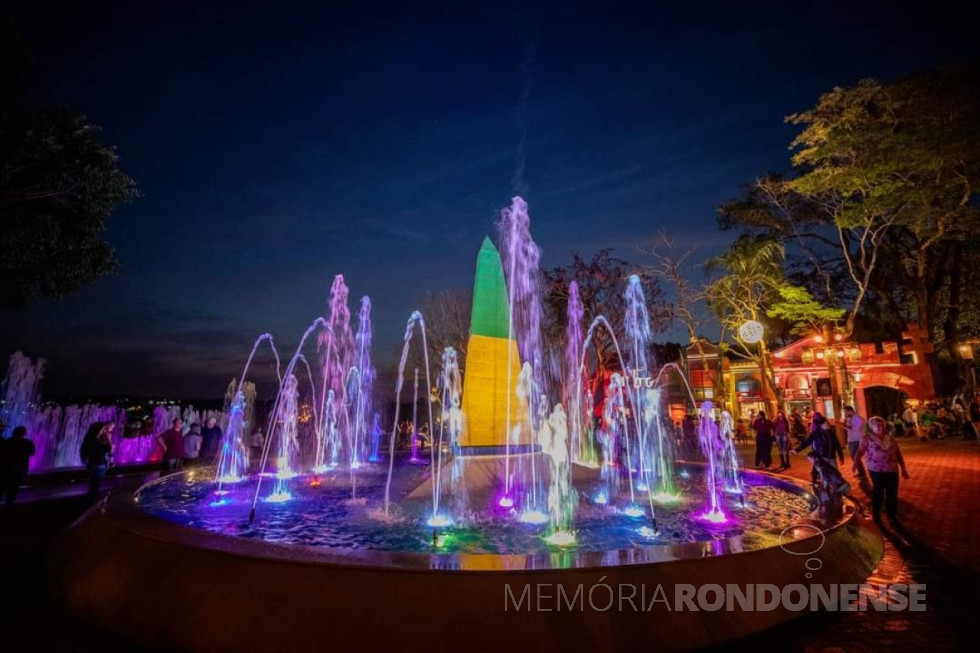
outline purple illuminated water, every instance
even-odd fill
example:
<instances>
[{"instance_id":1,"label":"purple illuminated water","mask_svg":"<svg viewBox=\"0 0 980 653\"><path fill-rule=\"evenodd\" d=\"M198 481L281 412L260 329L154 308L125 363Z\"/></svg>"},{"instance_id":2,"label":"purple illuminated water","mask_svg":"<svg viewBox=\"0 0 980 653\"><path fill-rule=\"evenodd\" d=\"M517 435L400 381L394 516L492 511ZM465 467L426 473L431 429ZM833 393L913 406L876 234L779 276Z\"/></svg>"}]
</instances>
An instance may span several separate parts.
<instances>
[{"instance_id":1,"label":"purple illuminated water","mask_svg":"<svg viewBox=\"0 0 980 653\"><path fill-rule=\"evenodd\" d=\"M350 324L351 315L348 305L349 290L345 284L343 275L339 274L334 278L330 291L326 328L319 332L318 341L321 358L322 381L320 415L325 415L330 412L327 406L330 391L334 392L332 414L337 420L337 431L340 435L349 433L350 420L346 409L348 396L347 383L349 371L353 364L355 349L354 337ZM330 464L336 464L343 457L339 448L344 443L340 440L331 442L331 449L328 456ZM352 459L348 454L344 459Z\"/></svg>"},{"instance_id":2,"label":"purple illuminated water","mask_svg":"<svg viewBox=\"0 0 980 653\"><path fill-rule=\"evenodd\" d=\"M407 465L407 452L401 457L389 494L398 505L398 518L379 520L376 508L384 498L387 476L383 467L367 466L360 475L360 500L350 501L345 474L336 469L319 478L319 485L313 485L309 476L295 478L290 488L292 500L283 504L260 502L258 518L250 525L243 517L243 509L248 506L254 481L233 486L220 504L211 507L213 483L176 476L143 488L138 495L138 507L163 519L225 535L276 543L335 548L446 553L549 553L562 548L545 541L551 525L519 522L508 512L494 508L492 493L475 497L468 511L454 518L451 527L440 527L438 546L432 545L431 499L407 496L428 475L425 465ZM577 510L574 525L576 551L608 551L671 543L710 542L734 536L737 551L776 546L786 525L806 518L811 507L806 497L754 476L747 481L745 507L730 506L731 517L719 526L692 517L701 507L703 481L698 467L692 467L678 480L679 500L658 509L659 536L649 532L649 516L630 517L617 507L627 505L627 496L610 496L610 506L584 499ZM599 486L586 482L578 487L582 497L592 497Z\"/></svg>"},{"instance_id":3,"label":"purple illuminated water","mask_svg":"<svg viewBox=\"0 0 980 653\"><path fill-rule=\"evenodd\" d=\"M584 337L584 309L579 294L578 283L573 280L569 285L569 295L567 312L565 370L563 388L563 400L567 410L571 450L573 461L593 464L597 462L597 458L593 440L593 431L591 427L591 413L586 409L582 389L589 387L582 364Z\"/></svg>"},{"instance_id":4,"label":"purple illuminated water","mask_svg":"<svg viewBox=\"0 0 980 653\"><path fill-rule=\"evenodd\" d=\"M540 250L532 238L527 203L520 197L514 197L510 207L502 210L497 225L503 268L507 283L509 307L508 338L517 340L519 357L525 366L529 366L530 372L524 381L527 424L514 423L511 395L507 393L506 406L508 439L505 446L505 475L503 493L508 499L518 492L531 499L532 504L524 507L538 512L537 499L541 495L536 470L537 462L533 456L520 456L512 459L511 450L524 442L535 443L537 427L543 417L539 408L543 397L546 415L547 403L544 376L544 357L541 344ZM507 374L509 387L514 387L512 350L508 348Z\"/></svg>"},{"instance_id":5,"label":"purple illuminated water","mask_svg":"<svg viewBox=\"0 0 980 653\"><path fill-rule=\"evenodd\" d=\"M699 444L707 466L705 477L708 505L702 518L714 522L724 522L726 518L723 508L723 473L726 450L725 443L720 439L718 426L713 417L713 404L709 401L702 402L699 424Z\"/></svg>"}]
</instances>

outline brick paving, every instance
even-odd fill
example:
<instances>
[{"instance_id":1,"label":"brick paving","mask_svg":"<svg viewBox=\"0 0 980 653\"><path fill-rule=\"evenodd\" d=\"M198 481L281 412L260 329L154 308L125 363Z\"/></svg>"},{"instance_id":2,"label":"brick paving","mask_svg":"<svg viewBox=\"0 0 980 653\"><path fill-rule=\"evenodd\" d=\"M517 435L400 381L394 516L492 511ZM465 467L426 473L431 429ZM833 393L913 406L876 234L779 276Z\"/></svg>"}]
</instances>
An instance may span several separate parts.
<instances>
[{"instance_id":1,"label":"brick paving","mask_svg":"<svg viewBox=\"0 0 980 653\"><path fill-rule=\"evenodd\" d=\"M772 646L790 650L813 651L870 651L957 650L973 640L972 627L977 601L974 590L980 577L980 561L975 553L980 542L980 521L976 514L980 501L980 443L955 439L939 441L899 440L911 478L900 482L898 515L903 524L901 530L891 528L886 519L881 530L885 547L884 556L868 583L924 583L927 587L925 612L878 612L872 608L865 612L829 613L809 615L787 625L740 642L733 648L757 650ZM860 485L850 471L850 458L845 461L845 476L852 484L851 496L870 512L870 485ZM780 473L809 482L809 464L803 456L793 457L791 468ZM750 447L741 447L743 460L752 460L755 451Z\"/></svg>"}]
</instances>

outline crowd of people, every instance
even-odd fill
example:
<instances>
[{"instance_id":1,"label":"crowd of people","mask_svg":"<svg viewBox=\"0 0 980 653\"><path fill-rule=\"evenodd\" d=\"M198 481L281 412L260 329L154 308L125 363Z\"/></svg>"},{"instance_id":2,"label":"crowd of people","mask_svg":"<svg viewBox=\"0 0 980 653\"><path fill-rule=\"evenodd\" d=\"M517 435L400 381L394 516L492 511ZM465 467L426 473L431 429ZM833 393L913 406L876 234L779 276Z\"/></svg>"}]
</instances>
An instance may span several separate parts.
<instances>
[{"instance_id":1,"label":"crowd of people","mask_svg":"<svg viewBox=\"0 0 980 653\"><path fill-rule=\"evenodd\" d=\"M171 427L158 435L155 441L162 452L162 474L169 474L191 466L216 464L221 445L222 431L214 417L207 419L203 429L199 423L191 424L187 433L183 433L183 421L179 418L173 420ZM10 439L0 438L0 491L6 506L13 505L29 470L30 458L36 454L35 445L28 436L27 427L18 426L13 429ZM102 482L113 464L115 423L108 421L96 421L88 427L79 449L79 456L88 476L88 494L92 499L98 496ZM250 444L260 451L264 441L260 429L252 437ZM0 425L1 431L6 425Z\"/></svg>"},{"instance_id":2,"label":"crowd of people","mask_svg":"<svg viewBox=\"0 0 980 653\"><path fill-rule=\"evenodd\" d=\"M734 420L731 436L737 444L750 444L750 436L754 441L754 465L756 469L782 471L792 467L792 457L809 449L808 459L811 464L811 478L815 493L821 501L821 513L828 509L824 501L831 503L850 491L850 484L844 478L842 471L846 457L850 457L852 474L858 482L871 484L872 517L879 522L883 511L893 525L898 525L897 506L899 478L910 478L897 438L921 434L933 406L920 406L918 413L911 407L902 416L864 418L851 406L846 406L840 425L843 437L838 436L837 425L816 410L792 410L789 415L780 409L771 420L764 411L754 412L748 417ZM960 409L936 410L935 419L951 420L956 427L961 427L964 438L976 437L975 427L980 427L980 399ZM676 427L678 444L682 449L697 449L699 418L689 413ZM779 454L779 467L773 465L773 446ZM962 427L963 423L969 423L970 428ZM961 422L955 422L958 412Z\"/></svg>"}]
</instances>

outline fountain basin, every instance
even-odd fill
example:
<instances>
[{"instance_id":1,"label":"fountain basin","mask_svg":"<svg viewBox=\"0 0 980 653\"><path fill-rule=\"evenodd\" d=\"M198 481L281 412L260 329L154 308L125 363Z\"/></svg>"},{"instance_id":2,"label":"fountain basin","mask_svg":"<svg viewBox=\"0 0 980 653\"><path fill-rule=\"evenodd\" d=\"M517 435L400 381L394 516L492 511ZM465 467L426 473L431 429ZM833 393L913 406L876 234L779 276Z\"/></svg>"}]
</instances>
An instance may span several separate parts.
<instances>
[{"instance_id":1,"label":"fountain basin","mask_svg":"<svg viewBox=\"0 0 980 653\"><path fill-rule=\"evenodd\" d=\"M689 611L667 610L661 601L650 610L617 604L606 610L592 609L587 592L596 585L594 605L605 608L607 584L621 597L620 585L635 587L638 604L643 586L648 603L659 585L673 601L675 584L761 584L858 583L866 579L883 553L881 537L848 501L842 518L832 523L799 519L779 545L743 551L739 537L595 551L559 550L542 554L453 554L285 545L224 535L164 521L141 510L130 496L115 496L108 502L104 513L95 510L58 540L51 554L52 582L75 612L142 644L160 647L211 651L292 650L329 645L358 650L415 642L419 648L489 650L527 646L529 641L542 650L614 649L639 644L678 650L722 643L768 628L803 614L779 608L771 611ZM559 583L569 600L581 584L585 593L582 609L556 608ZM788 479L748 471L746 477L763 477L805 496L805 488ZM804 561L816 556L822 564L809 580ZM529 595L515 611L516 600L528 589ZM424 642L419 633L432 633Z\"/></svg>"}]
</instances>

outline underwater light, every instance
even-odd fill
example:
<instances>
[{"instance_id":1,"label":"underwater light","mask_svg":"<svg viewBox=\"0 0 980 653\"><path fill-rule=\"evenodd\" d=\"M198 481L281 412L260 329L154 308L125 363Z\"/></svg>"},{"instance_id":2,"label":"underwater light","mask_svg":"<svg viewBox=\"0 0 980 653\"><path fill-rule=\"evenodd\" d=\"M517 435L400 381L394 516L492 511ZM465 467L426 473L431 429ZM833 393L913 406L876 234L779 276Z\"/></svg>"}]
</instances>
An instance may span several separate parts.
<instances>
[{"instance_id":1,"label":"underwater light","mask_svg":"<svg viewBox=\"0 0 980 653\"><path fill-rule=\"evenodd\" d=\"M290 501L293 498L290 492L280 492L270 495L265 498L265 502L270 503L282 503Z\"/></svg>"},{"instance_id":2,"label":"underwater light","mask_svg":"<svg viewBox=\"0 0 980 653\"><path fill-rule=\"evenodd\" d=\"M452 520L447 517L443 515L433 515L426 522L428 526L433 527L444 527L448 526L452 524Z\"/></svg>"},{"instance_id":3,"label":"underwater light","mask_svg":"<svg viewBox=\"0 0 980 653\"><path fill-rule=\"evenodd\" d=\"M565 531L559 531L544 538L544 540L550 544L557 546L570 546L576 544L576 539L573 533Z\"/></svg>"},{"instance_id":4,"label":"underwater light","mask_svg":"<svg viewBox=\"0 0 980 653\"><path fill-rule=\"evenodd\" d=\"M727 522L727 517L723 512L719 510L714 511L709 511L698 516L699 518L709 522L718 524Z\"/></svg>"},{"instance_id":5,"label":"underwater light","mask_svg":"<svg viewBox=\"0 0 980 653\"><path fill-rule=\"evenodd\" d=\"M642 508L636 505L630 505L622 511L627 516L635 518L644 516L645 512Z\"/></svg>"},{"instance_id":6,"label":"underwater light","mask_svg":"<svg viewBox=\"0 0 980 653\"><path fill-rule=\"evenodd\" d=\"M537 510L528 510L521 513L518 519L523 523L534 524L542 524L549 521L549 516L544 512Z\"/></svg>"}]
</instances>

